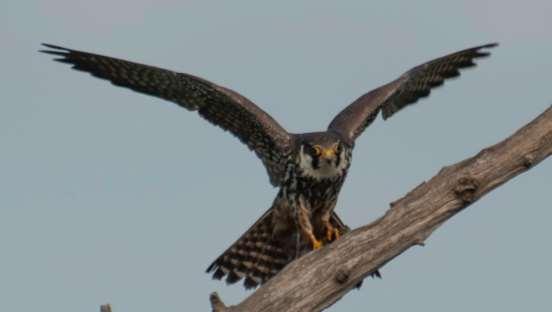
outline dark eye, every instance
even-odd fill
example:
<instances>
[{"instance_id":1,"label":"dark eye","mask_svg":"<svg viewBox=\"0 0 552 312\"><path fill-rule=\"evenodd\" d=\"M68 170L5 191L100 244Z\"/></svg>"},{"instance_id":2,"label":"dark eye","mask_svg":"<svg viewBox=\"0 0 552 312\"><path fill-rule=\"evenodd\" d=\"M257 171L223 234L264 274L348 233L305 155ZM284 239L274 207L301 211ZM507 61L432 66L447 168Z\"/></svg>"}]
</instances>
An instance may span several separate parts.
<instances>
[{"instance_id":1,"label":"dark eye","mask_svg":"<svg viewBox=\"0 0 552 312\"><path fill-rule=\"evenodd\" d=\"M320 156L322 152L322 148L318 145L314 145L312 148L312 154L315 156Z\"/></svg>"}]
</instances>

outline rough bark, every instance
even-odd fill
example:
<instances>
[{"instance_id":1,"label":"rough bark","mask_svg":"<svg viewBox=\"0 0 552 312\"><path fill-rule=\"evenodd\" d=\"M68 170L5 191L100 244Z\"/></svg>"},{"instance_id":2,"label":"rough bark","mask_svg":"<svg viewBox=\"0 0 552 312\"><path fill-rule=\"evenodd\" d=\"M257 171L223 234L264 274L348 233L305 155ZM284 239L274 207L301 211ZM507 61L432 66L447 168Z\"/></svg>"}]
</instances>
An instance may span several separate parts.
<instances>
[{"instance_id":1,"label":"rough bark","mask_svg":"<svg viewBox=\"0 0 552 312\"><path fill-rule=\"evenodd\" d=\"M259 312L302 311L320 311L332 305L372 272L413 246L422 245L428 236L438 227L451 217L494 189L521 173L528 170L552 154L552 106L537 118L500 143L484 149L476 155L453 165L444 168L430 180L421 184L402 198L392 203L390 208L384 216L372 223L354 230L332 244L320 250L308 254L287 266L286 268L238 305L226 307L215 292L210 297L213 311L218 312L255 311Z\"/></svg>"}]
</instances>

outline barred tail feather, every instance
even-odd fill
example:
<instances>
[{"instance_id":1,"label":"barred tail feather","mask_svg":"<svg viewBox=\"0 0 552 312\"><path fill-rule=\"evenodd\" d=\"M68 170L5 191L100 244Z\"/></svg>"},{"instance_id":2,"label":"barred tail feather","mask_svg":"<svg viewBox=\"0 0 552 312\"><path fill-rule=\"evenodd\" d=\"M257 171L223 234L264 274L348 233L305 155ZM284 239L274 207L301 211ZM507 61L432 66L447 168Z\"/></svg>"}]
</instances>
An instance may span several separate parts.
<instances>
[{"instance_id":1,"label":"barred tail feather","mask_svg":"<svg viewBox=\"0 0 552 312\"><path fill-rule=\"evenodd\" d=\"M301 243L297 247L297 237L298 233L274 237L273 212L272 207L262 216L235 242L207 268L206 273L213 273L213 278L221 280L225 277L227 284L233 284L243 279L244 288L248 289L253 288L263 284L280 271L290 262L311 250L310 244ZM333 226L337 228L342 236L350 230L333 211L330 220ZM380 277L379 272L375 271L371 276Z\"/></svg>"},{"instance_id":2,"label":"barred tail feather","mask_svg":"<svg viewBox=\"0 0 552 312\"><path fill-rule=\"evenodd\" d=\"M213 272L213 279L223 279L226 275L226 283L232 284L244 279L244 285L246 289L252 288L262 284L276 274L286 265L293 260L295 253L294 249L286 248L284 242L273 237L273 232L272 209L270 209L245 233L207 268L207 273Z\"/></svg>"}]
</instances>

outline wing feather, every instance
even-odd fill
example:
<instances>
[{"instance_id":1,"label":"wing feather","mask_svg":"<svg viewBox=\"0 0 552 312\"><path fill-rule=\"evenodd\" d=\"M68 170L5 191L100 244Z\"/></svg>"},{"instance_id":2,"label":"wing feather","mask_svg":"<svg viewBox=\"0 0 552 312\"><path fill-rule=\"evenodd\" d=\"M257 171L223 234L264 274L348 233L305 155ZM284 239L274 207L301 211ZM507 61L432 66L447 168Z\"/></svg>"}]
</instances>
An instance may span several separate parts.
<instances>
[{"instance_id":1,"label":"wing feather","mask_svg":"<svg viewBox=\"0 0 552 312\"><path fill-rule=\"evenodd\" d=\"M496 42L467 49L444 56L410 69L397 79L363 95L343 110L333 119L328 128L339 133L353 144L355 139L363 132L366 127L372 123L381 110L384 120L388 118L406 106L416 103L419 99L429 96L432 89L443 85L445 80L459 76L461 69L472 67L476 65L473 60L491 55L485 49L496 47Z\"/></svg>"},{"instance_id":2,"label":"wing feather","mask_svg":"<svg viewBox=\"0 0 552 312\"><path fill-rule=\"evenodd\" d=\"M59 57L54 60L64 63L71 64L74 69L87 72L98 78L109 80L114 85L128 88L141 93L158 97L173 102L190 111L197 111L203 118L225 130L229 131L256 153L266 166L272 185L279 185L285 173L285 162L291 148L291 136L269 115L249 100L236 92L195 76L101 55L74 50L50 44L43 44L47 49L42 51Z\"/></svg>"}]
</instances>

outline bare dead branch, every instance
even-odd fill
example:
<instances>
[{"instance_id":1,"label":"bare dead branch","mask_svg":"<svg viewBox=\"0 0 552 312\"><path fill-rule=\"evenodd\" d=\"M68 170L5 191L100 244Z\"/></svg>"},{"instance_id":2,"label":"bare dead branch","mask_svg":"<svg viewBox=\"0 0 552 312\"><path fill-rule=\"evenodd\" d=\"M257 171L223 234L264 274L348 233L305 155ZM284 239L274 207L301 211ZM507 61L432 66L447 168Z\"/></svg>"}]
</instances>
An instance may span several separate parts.
<instances>
[{"instance_id":1,"label":"bare dead branch","mask_svg":"<svg viewBox=\"0 0 552 312\"><path fill-rule=\"evenodd\" d=\"M500 143L484 149L476 155L453 165L444 168L435 176L428 181L421 184L402 198L392 203L391 207L383 217L368 225L356 229L332 244L320 250L312 252L288 265L285 269L238 305L226 307L215 292L211 296L212 310L218 312L255 311L259 312L300 311L320 311L330 306L337 301L369 274L413 246L422 244L434 230L451 217L486 194L519 174L528 170L552 154L552 106L537 118Z\"/></svg>"}]
</instances>

